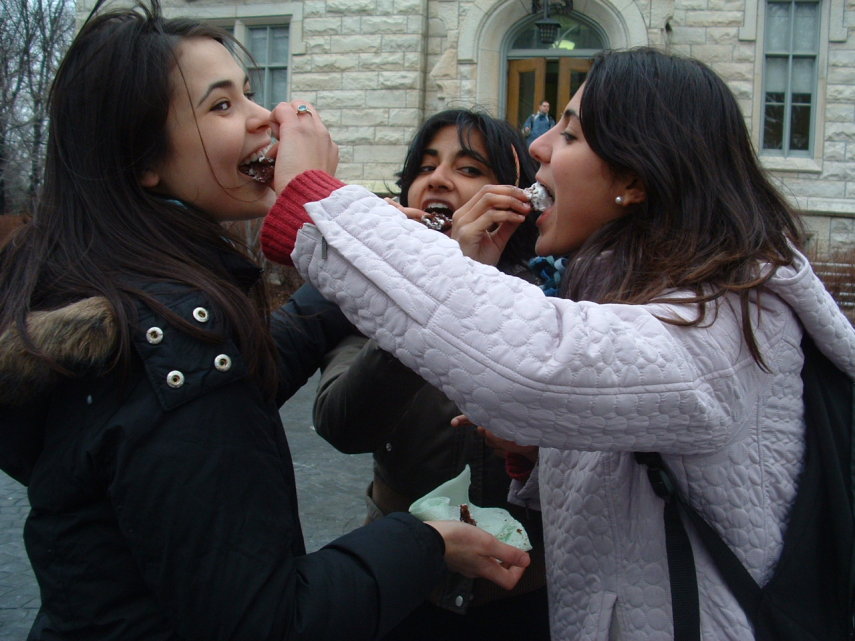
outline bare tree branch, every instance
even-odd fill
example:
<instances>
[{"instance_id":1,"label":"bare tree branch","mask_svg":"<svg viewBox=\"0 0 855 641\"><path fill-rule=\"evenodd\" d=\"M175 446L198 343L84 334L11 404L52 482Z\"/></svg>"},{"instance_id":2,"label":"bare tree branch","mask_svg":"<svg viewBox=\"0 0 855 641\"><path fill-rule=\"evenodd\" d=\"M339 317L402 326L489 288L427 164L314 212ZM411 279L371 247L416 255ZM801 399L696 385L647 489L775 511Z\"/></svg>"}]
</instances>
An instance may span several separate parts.
<instances>
[{"instance_id":1,"label":"bare tree branch","mask_svg":"<svg viewBox=\"0 0 855 641\"><path fill-rule=\"evenodd\" d=\"M39 190L44 163L44 152L47 134L47 101L51 81L73 34L74 26L74 7L71 0L0 0L0 108L0 213L17 213L31 209Z\"/></svg>"}]
</instances>

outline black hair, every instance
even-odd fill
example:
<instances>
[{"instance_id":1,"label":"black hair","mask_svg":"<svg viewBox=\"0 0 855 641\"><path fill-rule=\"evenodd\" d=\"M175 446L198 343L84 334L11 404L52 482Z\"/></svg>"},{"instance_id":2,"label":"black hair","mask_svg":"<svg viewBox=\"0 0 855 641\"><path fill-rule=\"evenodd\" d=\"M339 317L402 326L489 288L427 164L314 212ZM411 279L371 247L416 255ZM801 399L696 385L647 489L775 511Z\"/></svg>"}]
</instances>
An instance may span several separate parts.
<instances>
[{"instance_id":1,"label":"black hair","mask_svg":"<svg viewBox=\"0 0 855 641\"><path fill-rule=\"evenodd\" d=\"M482 135L487 156L483 161L494 173L499 184L507 184L526 188L534 182L537 164L528 152L525 141L518 130L506 121L475 109L449 109L437 113L427 119L418 130L409 145L403 167L399 173L396 183L399 189L399 199L402 205L408 206L407 196L409 189L418 176L424 153L440 130L451 125L456 128L461 148L474 154L471 138L473 131ZM499 267L505 269L534 257L534 245L537 235L533 217L529 216L512 236L502 255Z\"/></svg>"}]
</instances>

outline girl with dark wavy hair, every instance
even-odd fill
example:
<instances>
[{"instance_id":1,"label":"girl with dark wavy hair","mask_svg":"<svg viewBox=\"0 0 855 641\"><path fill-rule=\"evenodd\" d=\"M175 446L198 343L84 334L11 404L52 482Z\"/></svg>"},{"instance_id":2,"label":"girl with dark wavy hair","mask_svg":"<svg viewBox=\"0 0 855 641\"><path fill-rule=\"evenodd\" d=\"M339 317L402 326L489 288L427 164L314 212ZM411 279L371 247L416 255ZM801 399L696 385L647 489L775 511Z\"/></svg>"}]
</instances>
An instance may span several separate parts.
<instances>
[{"instance_id":1,"label":"girl with dark wavy hair","mask_svg":"<svg viewBox=\"0 0 855 641\"><path fill-rule=\"evenodd\" d=\"M325 359L314 407L313 423L318 433L343 453L373 453L374 475L365 495L368 522L397 511L405 511L419 498L469 469L469 497L475 506L506 508L524 526L531 544L531 564L513 591L502 590L491 583L450 573L428 601L411 614L387 637L387 641L449 641L487 638L497 641L541 641L549 637L540 513L506 502L510 478L505 468L508 460L526 470L536 456L536 447L512 454L494 450L474 426L451 426L460 411L446 395L360 334L345 338ZM449 109L429 117L412 137L398 181L400 208L410 217L442 230L444 220L447 234L453 235L451 220L458 210L481 218L505 184L529 186L537 168L517 130L505 121L471 109ZM497 260L501 271L535 281L529 266L537 233L533 218L527 218L514 232Z\"/></svg>"}]
</instances>

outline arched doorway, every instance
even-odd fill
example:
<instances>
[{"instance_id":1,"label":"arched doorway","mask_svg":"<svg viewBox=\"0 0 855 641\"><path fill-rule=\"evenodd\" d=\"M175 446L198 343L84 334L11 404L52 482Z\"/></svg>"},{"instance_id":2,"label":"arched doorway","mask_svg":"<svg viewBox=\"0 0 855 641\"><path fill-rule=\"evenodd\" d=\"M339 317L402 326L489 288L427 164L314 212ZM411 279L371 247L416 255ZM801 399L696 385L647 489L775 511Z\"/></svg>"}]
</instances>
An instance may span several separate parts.
<instances>
[{"instance_id":1,"label":"arched doorway","mask_svg":"<svg viewBox=\"0 0 855 641\"><path fill-rule=\"evenodd\" d=\"M573 93L583 81L591 62L591 58L599 51L608 47L608 40L598 26L572 10L568 15L553 15L561 24L556 41L549 45L541 44L535 23L540 19L540 15L529 16L508 33L506 54L507 66L507 96L505 108L506 120L519 127L544 99L550 102L550 114L557 119Z\"/></svg>"}]
</instances>

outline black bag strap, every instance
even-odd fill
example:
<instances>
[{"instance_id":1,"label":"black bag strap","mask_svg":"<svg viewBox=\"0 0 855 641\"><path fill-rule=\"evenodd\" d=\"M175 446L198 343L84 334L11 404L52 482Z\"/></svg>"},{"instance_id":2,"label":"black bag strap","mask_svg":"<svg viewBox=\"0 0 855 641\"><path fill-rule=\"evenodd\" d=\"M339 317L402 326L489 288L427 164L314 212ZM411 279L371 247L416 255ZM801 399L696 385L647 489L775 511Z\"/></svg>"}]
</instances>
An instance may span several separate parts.
<instances>
[{"instance_id":1,"label":"black bag strap","mask_svg":"<svg viewBox=\"0 0 855 641\"><path fill-rule=\"evenodd\" d=\"M664 521L669 577L671 589L671 595L675 641L700 641L700 625L699 602L695 564L690 541L680 515L681 506L678 492L671 475L659 453L646 453L636 452L634 455L637 462L646 466L649 480L656 494L664 500Z\"/></svg>"},{"instance_id":2,"label":"black bag strap","mask_svg":"<svg viewBox=\"0 0 855 641\"><path fill-rule=\"evenodd\" d=\"M658 452L647 453L636 452L634 456L637 462L646 466L649 480L656 494L665 500L664 516L667 553L671 593L675 641L700 641L700 621L697 579L692 548L681 514L688 518L721 574L724 581L750 619L758 609L761 598L761 588L721 537L683 497L675 481L674 476Z\"/></svg>"},{"instance_id":3,"label":"black bag strap","mask_svg":"<svg viewBox=\"0 0 855 641\"><path fill-rule=\"evenodd\" d=\"M805 462L780 558L770 583L777 599L783 599L775 608L786 607L784 615L793 624L782 623L779 616L773 622L760 608L770 609L765 593L720 536L685 499L676 483L674 476L659 453L635 453L635 461L647 467L648 477L656 494L665 500L664 516L675 635L675 641L695 641L699 634L698 592L693 558L684 523L689 522L706 549L724 582L756 630L764 630L764 638L780 638L782 631L787 630L786 638L838 639L843 638L855 640L855 515L855 382L819 351L806 333L801 344L805 359L802 374L805 408ZM822 551L824 563L809 577L798 573L798 564L792 561L804 548L815 549L819 540L813 519L817 517L816 509L826 510L835 505L833 517L822 520L823 536L831 542ZM817 603L816 595L795 605L806 578L812 580L809 589L819 594L822 589L828 590ZM829 594L839 595L843 601L839 604ZM846 611L845 621L840 620L841 609ZM828 567L839 568L829 575Z\"/></svg>"},{"instance_id":4,"label":"black bag strap","mask_svg":"<svg viewBox=\"0 0 855 641\"><path fill-rule=\"evenodd\" d=\"M855 640L855 546L853 542L853 530L855 526L855 381L839 370L818 348L807 333L801 341L805 359L802 373L805 401L805 420L810 427L805 438L810 447L810 437L815 437L816 448L825 464L825 469L831 468L844 476L832 489L845 489L845 496L834 496L835 503L842 506L844 502L850 507L847 513L849 526L834 531L835 540L845 541L849 548L841 547L840 564L848 564L848 570L845 597L849 615L846 628L847 638ZM822 436L816 437L817 430L822 430Z\"/></svg>"}]
</instances>

